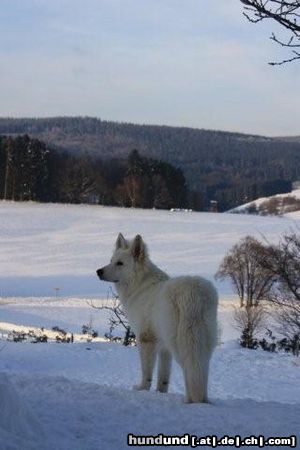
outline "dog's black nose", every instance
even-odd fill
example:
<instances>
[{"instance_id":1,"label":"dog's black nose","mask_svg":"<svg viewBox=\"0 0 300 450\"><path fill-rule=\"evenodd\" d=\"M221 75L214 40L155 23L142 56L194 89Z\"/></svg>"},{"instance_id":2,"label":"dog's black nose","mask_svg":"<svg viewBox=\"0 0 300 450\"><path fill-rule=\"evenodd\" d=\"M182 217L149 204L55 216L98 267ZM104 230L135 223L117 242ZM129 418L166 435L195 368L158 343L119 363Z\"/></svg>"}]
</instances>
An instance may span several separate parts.
<instances>
[{"instance_id":1,"label":"dog's black nose","mask_svg":"<svg viewBox=\"0 0 300 450\"><path fill-rule=\"evenodd\" d=\"M103 269L98 269L96 272L99 278L102 278L103 274Z\"/></svg>"}]
</instances>

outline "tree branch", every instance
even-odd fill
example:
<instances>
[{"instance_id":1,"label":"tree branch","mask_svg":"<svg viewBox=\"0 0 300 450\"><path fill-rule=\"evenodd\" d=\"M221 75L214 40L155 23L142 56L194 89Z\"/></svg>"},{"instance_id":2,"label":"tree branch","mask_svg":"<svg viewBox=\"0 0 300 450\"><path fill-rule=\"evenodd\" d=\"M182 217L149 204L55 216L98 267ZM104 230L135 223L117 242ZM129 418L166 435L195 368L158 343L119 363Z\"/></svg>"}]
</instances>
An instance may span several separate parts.
<instances>
[{"instance_id":1,"label":"tree branch","mask_svg":"<svg viewBox=\"0 0 300 450\"><path fill-rule=\"evenodd\" d=\"M277 37L274 33L272 33L270 39L284 48L300 48L300 0L293 1L277 0L240 0L244 7L243 15L246 17L249 22L254 23L260 22L266 19L270 19L276 22L283 28L291 33L289 39L285 42ZM273 66L281 65L300 59L300 52L293 50L293 55L289 58L287 58L279 62L270 62L269 64Z\"/></svg>"}]
</instances>

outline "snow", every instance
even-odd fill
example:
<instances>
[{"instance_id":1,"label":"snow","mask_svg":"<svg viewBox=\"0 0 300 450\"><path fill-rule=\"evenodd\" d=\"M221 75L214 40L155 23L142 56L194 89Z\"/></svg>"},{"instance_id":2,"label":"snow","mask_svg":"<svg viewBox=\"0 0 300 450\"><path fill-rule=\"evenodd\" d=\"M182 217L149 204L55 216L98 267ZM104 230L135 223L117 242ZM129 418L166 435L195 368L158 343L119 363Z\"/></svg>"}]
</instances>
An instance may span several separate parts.
<instances>
[{"instance_id":1,"label":"snow","mask_svg":"<svg viewBox=\"0 0 300 450\"><path fill-rule=\"evenodd\" d=\"M66 332L81 333L82 325L90 324L94 328L99 329L99 334L103 336L107 329L108 312L102 311L100 315L99 310L91 308L91 304L96 307L101 306L104 301L73 298L10 298L0 299L1 316L0 327L0 332L15 330L19 327L25 331L29 328L32 329L42 328L51 329L55 326L64 329Z\"/></svg>"},{"instance_id":2,"label":"snow","mask_svg":"<svg viewBox=\"0 0 300 450\"><path fill-rule=\"evenodd\" d=\"M299 224L300 216L280 218L206 213L129 210L91 206L46 205L2 202L0 206L0 335L3 339L0 343L0 450L15 450L56 449L63 450L121 450L127 448L127 434L144 435L184 435L188 433L198 436L282 436L299 435L300 399L300 359L283 353L272 354L267 352L242 349L237 342L238 332L234 329L232 320L233 308L237 303L229 285L224 283L218 285L221 299L219 308L220 342L212 358L209 391L210 405L188 405L183 403L184 385L180 368L174 364L169 394L132 391L139 378L139 360L137 347L125 347L99 339L92 342L81 341L81 326L90 323L102 337L108 328L106 312L91 308L89 304L91 300L97 307L109 296L107 284L100 283L94 274L96 269L108 261L117 234L120 230L126 235L142 234L148 243L153 260L171 274L198 273L212 279L224 254L240 237L250 234L276 240L281 233ZM76 334L75 344L61 344L51 342L38 344L9 342L4 339L11 329L36 329L43 327L50 331L54 325ZM55 286L60 288L55 298Z\"/></svg>"},{"instance_id":3,"label":"snow","mask_svg":"<svg viewBox=\"0 0 300 450\"><path fill-rule=\"evenodd\" d=\"M230 339L218 346L211 363L210 395L211 405L187 405L182 402L184 388L181 372L178 366L174 365L169 395L165 395L154 392L136 392L131 389L138 379L139 365L137 347L126 348L120 345L111 343L37 344L4 342L2 346L0 362L0 395L5 406L1 413L0 438L0 448L31 449L39 448L40 444L45 449L126 449L127 434L144 435L183 435L187 433L199 436L216 435L220 437L225 435L234 436L238 434L244 437L253 435L276 436L288 436L297 434L300 410L300 385L299 380L300 360L287 354L270 354L265 352L241 349L235 341ZM222 303L220 310L220 321L227 320L232 307ZM6 447L9 441L12 445Z\"/></svg>"},{"instance_id":4,"label":"snow","mask_svg":"<svg viewBox=\"0 0 300 450\"><path fill-rule=\"evenodd\" d=\"M189 212L175 214L168 211L140 210L81 205L59 205L27 203L0 202L0 296L45 297L55 296L55 288L59 288L58 295L63 296L105 298L108 294L108 286L97 278L95 273L96 269L108 263L117 234L121 231L126 236L132 237L136 234L142 234L149 246L151 257L162 269L174 276L184 272L190 274L200 274L212 280L221 260L228 249L240 238L248 234L268 236L269 240L276 239L282 231L289 229L294 224L294 220L251 216L245 218L239 215ZM222 283L217 286L224 295L232 295L229 285Z\"/></svg>"},{"instance_id":5,"label":"snow","mask_svg":"<svg viewBox=\"0 0 300 450\"><path fill-rule=\"evenodd\" d=\"M41 436L43 436L43 432L38 420L32 412L22 400L20 395L17 392L12 381L11 377L5 374L1 374L0 381L0 396L1 400L0 425L0 438L1 448L21 448L23 444L24 440L33 440L37 433ZM11 436L14 436L14 444L11 445Z\"/></svg>"}]
</instances>

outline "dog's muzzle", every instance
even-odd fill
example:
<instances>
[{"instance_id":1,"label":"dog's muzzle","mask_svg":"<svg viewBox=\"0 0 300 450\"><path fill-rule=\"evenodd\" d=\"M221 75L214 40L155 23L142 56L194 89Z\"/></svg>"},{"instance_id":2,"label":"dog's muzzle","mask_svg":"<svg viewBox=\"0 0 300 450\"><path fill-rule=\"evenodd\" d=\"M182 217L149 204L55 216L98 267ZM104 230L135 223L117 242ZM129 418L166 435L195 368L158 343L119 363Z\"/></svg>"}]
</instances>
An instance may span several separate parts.
<instances>
[{"instance_id":1,"label":"dog's muzzle","mask_svg":"<svg viewBox=\"0 0 300 450\"><path fill-rule=\"evenodd\" d=\"M98 269L96 272L99 278L102 279L103 279L103 275L104 273L103 269Z\"/></svg>"},{"instance_id":2,"label":"dog's muzzle","mask_svg":"<svg viewBox=\"0 0 300 450\"><path fill-rule=\"evenodd\" d=\"M118 283L118 280L108 280L108 279L104 277L104 269L100 268L102 269L99 269L96 271L97 275L98 276L100 280L113 282L114 283Z\"/></svg>"}]
</instances>

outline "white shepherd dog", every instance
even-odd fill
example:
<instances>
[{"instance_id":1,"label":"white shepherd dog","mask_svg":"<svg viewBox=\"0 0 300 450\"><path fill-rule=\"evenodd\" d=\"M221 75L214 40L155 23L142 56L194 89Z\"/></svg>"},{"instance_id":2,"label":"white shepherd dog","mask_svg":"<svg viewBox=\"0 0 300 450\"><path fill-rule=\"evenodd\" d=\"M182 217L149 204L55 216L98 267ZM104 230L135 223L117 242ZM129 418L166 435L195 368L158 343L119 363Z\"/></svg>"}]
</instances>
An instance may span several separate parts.
<instances>
[{"instance_id":1,"label":"white shepherd dog","mask_svg":"<svg viewBox=\"0 0 300 450\"><path fill-rule=\"evenodd\" d=\"M114 283L121 302L124 307L131 325L137 337L140 354L142 370L142 379L140 384L134 388L141 390L150 390L157 352L159 356L157 390L161 392L167 392L168 388L171 369L172 354L183 370L186 390L185 402L208 402L207 391L209 362L217 340L217 312L218 296L216 290L210 281L200 277L184 276L171 278L150 261L145 243L139 234L131 242L119 234L110 264L96 271L100 279Z\"/></svg>"}]
</instances>

